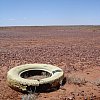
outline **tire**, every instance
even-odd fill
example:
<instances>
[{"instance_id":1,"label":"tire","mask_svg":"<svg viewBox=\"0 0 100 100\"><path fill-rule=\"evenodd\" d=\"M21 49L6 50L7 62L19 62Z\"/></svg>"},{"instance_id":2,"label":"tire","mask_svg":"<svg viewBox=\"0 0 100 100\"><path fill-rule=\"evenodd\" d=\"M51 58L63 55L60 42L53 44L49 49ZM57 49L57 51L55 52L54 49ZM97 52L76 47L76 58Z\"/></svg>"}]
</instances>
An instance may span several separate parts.
<instances>
[{"instance_id":1,"label":"tire","mask_svg":"<svg viewBox=\"0 0 100 100\"><path fill-rule=\"evenodd\" d=\"M10 87L18 90L19 91L28 91L28 87L38 87L46 84L50 84L52 88L53 87L54 87L59 84L60 84L64 77L64 75L63 70L58 67L52 65L46 64L24 64L26 65L21 65L13 68L8 71L7 76L7 82ZM38 70L44 71L50 73L51 76L49 77L38 80L28 79L24 79L26 78L21 77L22 73L24 73L29 71L32 70L33 71Z\"/></svg>"}]
</instances>

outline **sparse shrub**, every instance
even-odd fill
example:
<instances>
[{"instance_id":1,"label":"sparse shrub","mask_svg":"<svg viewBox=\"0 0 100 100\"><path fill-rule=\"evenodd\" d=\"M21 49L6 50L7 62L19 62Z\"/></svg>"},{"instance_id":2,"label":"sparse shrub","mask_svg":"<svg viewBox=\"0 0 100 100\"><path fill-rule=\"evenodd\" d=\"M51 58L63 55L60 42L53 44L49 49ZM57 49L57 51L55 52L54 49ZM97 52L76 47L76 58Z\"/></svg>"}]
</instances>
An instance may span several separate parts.
<instances>
[{"instance_id":1,"label":"sparse shrub","mask_svg":"<svg viewBox=\"0 0 100 100\"><path fill-rule=\"evenodd\" d=\"M99 79L95 81L94 84L98 86L100 86L100 79Z\"/></svg>"},{"instance_id":2,"label":"sparse shrub","mask_svg":"<svg viewBox=\"0 0 100 100\"><path fill-rule=\"evenodd\" d=\"M69 84L84 85L86 83L88 82L84 79L83 79L76 77L71 76L67 76L66 78L66 82Z\"/></svg>"},{"instance_id":3,"label":"sparse shrub","mask_svg":"<svg viewBox=\"0 0 100 100\"><path fill-rule=\"evenodd\" d=\"M37 96L38 98L39 93L36 93L36 86L33 92L32 88L29 89L31 90L29 90L27 95L22 96L22 100L36 100Z\"/></svg>"},{"instance_id":4,"label":"sparse shrub","mask_svg":"<svg viewBox=\"0 0 100 100\"><path fill-rule=\"evenodd\" d=\"M38 95L35 93L33 94L29 94L22 96L22 100L36 100L36 99Z\"/></svg>"}]
</instances>

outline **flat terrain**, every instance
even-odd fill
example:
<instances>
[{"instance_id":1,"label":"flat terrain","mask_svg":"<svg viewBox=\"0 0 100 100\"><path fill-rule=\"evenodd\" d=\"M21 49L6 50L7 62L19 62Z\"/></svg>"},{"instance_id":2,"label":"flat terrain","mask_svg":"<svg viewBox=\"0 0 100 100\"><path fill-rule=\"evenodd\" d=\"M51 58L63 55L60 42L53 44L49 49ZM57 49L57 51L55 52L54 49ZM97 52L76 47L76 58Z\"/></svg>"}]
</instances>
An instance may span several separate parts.
<instances>
[{"instance_id":1,"label":"flat terrain","mask_svg":"<svg viewBox=\"0 0 100 100\"><path fill-rule=\"evenodd\" d=\"M33 27L29 26L31 27L1 27L0 30L0 100L21 100L23 94L14 90L13 90L9 87L8 86L6 80L7 71L12 68L18 65L29 63L45 63L55 65L63 69L65 74L66 80L66 81L65 85L60 87L61 88L57 90L52 92L46 93L40 93L38 96L37 100L68 100L68 98L75 98L75 100L100 100L100 26L61 26L39 27Z\"/></svg>"}]
</instances>

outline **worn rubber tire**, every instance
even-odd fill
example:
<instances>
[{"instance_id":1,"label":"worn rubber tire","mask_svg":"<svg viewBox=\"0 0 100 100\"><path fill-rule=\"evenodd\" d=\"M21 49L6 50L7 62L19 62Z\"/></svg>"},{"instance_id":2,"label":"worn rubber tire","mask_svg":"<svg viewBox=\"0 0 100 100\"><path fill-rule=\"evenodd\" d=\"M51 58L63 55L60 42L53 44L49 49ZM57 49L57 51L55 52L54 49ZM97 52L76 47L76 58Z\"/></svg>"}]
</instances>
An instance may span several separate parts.
<instances>
[{"instance_id":1,"label":"worn rubber tire","mask_svg":"<svg viewBox=\"0 0 100 100\"><path fill-rule=\"evenodd\" d=\"M8 71L7 76L7 82L9 86L15 89L22 91L27 91L27 87L30 86L36 86L38 87L39 85L46 84L51 84L51 87L53 87L57 85L58 84L60 84L64 77L64 75L63 70L58 67L48 64L24 64L26 65L21 65L13 68ZM22 78L20 75L21 73L29 70L36 70L35 69L37 70L41 70L51 73L51 76L47 78L41 79L39 81L37 80L33 80Z\"/></svg>"}]
</instances>

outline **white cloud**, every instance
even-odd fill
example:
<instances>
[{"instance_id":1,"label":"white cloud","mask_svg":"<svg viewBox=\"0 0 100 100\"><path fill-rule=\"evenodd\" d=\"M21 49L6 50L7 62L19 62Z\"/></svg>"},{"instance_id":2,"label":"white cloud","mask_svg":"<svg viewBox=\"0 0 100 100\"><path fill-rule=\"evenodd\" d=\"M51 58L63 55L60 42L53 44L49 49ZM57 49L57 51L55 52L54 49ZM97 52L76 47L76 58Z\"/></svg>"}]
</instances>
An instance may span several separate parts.
<instances>
[{"instance_id":1,"label":"white cloud","mask_svg":"<svg viewBox=\"0 0 100 100\"><path fill-rule=\"evenodd\" d=\"M7 20L11 21L16 21L16 19L12 18Z\"/></svg>"},{"instance_id":2,"label":"white cloud","mask_svg":"<svg viewBox=\"0 0 100 100\"><path fill-rule=\"evenodd\" d=\"M26 16L25 18L24 16L23 20L27 20Z\"/></svg>"},{"instance_id":3,"label":"white cloud","mask_svg":"<svg viewBox=\"0 0 100 100\"><path fill-rule=\"evenodd\" d=\"M19 21L28 20L25 16L24 18L19 19L11 18L7 20L9 21Z\"/></svg>"}]
</instances>

